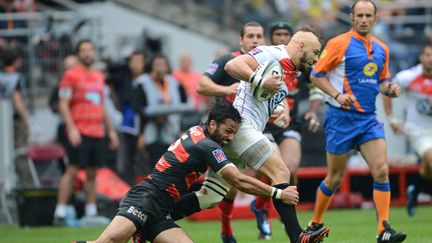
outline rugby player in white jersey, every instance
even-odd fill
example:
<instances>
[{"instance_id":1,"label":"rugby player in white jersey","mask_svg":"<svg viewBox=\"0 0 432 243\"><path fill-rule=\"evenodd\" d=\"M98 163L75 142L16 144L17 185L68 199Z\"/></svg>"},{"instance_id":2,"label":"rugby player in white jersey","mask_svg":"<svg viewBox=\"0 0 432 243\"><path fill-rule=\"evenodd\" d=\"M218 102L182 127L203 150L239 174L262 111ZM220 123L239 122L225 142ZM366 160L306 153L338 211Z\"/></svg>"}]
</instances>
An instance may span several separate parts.
<instances>
[{"instance_id":1,"label":"rugby player in white jersey","mask_svg":"<svg viewBox=\"0 0 432 243\"><path fill-rule=\"evenodd\" d=\"M400 86L407 93L408 103L404 114L403 127L399 120L393 117L392 102L391 98L384 96L384 107L392 129L394 133L399 134L405 133L408 137L411 147L421 159L421 166L418 177L413 184L407 188L407 194L408 198L407 211L409 216L414 216L417 203L417 198L420 192L427 192L428 186L432 181L432 43L424 44L419 55L420 64L405 70L401 71L394 76L393 82Z\"/></svg>"},{"instance_id":2,"label":"rugby player in white jersey","mask_svg":"<svg viewBox=\"0 0 432 243\"><path fill-rule=\"evenodd\" d=\"M279 191L289 187L290 172L277 149L262 132L273 111L279 103L283 101L288 92L286 83L297 76L298 71L305 71L317 62L321 46L319 34L309 27L304 27L295 34L288 45L270 46L260 46L248 53L239 56L226 63L225 70L233 77L241 80L234 104L241 114L243 121L234 139L231 143L224 146L224 150L228 158L241 168L246 165L261 174L265 175L270 178L272 187L278 188L273 195L273 199L279 199ZM273 204L280 216L291 242L319 242L328 235L329 229L324 227L316 231L303 232L298 222L294 205L286 205L277 200L273 200ZM203 186L196 194L200 210L216 206L222 199L225 194L229 191L230 187L221 177L211 170L208 170ZM283 81L278 77L273 75L268 77L264 84L264 89L274 95L269 100L259 101L253 97L250 83L256 75L254 71L261 64L267 61L278 61L283 69ZM275 122L281 121L286 128L290 121L288 105L284 105L287 109L277 117ZM291 186L293 194L296 190L296 186ZM194 210L188 207L188 215ZM194 204L182 203L187 207Z\"/></svg>"}]
</instances>

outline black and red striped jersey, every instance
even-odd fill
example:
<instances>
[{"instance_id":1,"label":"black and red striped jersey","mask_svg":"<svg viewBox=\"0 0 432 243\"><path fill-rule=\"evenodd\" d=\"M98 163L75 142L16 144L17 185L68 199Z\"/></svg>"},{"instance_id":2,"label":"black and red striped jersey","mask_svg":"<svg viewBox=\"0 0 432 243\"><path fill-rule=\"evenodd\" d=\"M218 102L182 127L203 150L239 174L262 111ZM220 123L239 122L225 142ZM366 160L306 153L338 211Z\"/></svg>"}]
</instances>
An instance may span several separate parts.
<instances>
[{"instance_id":1,"label":"black and red striped jersey","mask_svg":"<svg viewBox=\"0 0 432 243\"><path fill-rule=\"evenodd\" d=\"M227 62L228 62L234 58L243 54L241 51L238 51L227 54L226 54L215 59L206 70L203 75L208 77L209 78L215 83L219 85L228 86L241 81L229 75L224 69L225 66ZM227 98L230 102L234 102L235 95L232 95L227 97Z\"/></svg>"},{"instance_id":2,"label":"black and red striped jersey","mask_svg":"<svg viewBox=\"0 0 432 243\"><path fill-rule=\"evenodd\" d=\"M156 186L159 190L164 191L169 194L174 201L178 200L203 172L210 168L217 172L231 163L225 155L220 145L210 138L205 125L192 127L170 146L158 161L153 170L146 180Z\"/></svg>"}]
</instances>

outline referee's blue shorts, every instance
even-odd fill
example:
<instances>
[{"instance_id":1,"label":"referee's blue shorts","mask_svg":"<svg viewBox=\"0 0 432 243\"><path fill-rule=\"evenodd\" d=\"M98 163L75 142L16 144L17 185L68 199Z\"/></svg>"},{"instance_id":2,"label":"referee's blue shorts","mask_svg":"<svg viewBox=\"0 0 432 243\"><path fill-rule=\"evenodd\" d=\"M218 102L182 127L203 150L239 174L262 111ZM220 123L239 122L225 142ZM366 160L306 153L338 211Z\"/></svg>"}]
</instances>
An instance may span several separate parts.
<instances>
[{"instance_id":1,"label":"referee's blue shorts","mask_svg":"<svg viewBox=\"0 0 432 243\"><path fill-rule=\"evenodd\" d=\"M327 114L324 125L324 129L326 136L326 148L328 152L335 154L344 154L348 152L352 149L358 149L360 145L368 141L381 138L385 139L383 123L377 120L375 113L363 113L352 111L350 111L328 105Z\"/></svg>"}]
</instances>

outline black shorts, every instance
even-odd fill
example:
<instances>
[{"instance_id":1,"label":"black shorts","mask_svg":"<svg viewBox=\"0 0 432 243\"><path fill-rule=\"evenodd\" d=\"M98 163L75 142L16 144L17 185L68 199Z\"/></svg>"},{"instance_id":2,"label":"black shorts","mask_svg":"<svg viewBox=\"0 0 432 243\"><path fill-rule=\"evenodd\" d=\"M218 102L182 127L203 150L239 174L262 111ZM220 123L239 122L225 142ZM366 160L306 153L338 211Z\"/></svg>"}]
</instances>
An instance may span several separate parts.
<instances>
[{"instance_id":1,"label":"black shorts","mask_svg":"<svg viewBox=\"0 0 432 243\"><path fill-rule=\"evenodd\" d=\"M145 242L143 239L151 241L160 233L171 228L177 228L181 227L174 223L170 215L174 203L168 196L168 198L164 195L154 186L146 181L144 181L131 189L121 201L119 207L117 214L127 218L128 219L133 222L137 229L137 230L134 236L134 242Z\"/></svg>"},{"instance_id":2,"label":"black shorts","mask_svg":"<svg viewBox=\"0 0 432 243\"><path fill-rule=\"evenodd\" d=\"M93 166L100 167L104 166L105 160L105 153L107 144L104 138L95 138L81 135L81 144L76 147L72 146L67 138L58 139L64 147L68 155L69 163L82 167ZM66 136L66 134L63 135Z\"/></svg>"},{"instance_id":3,"label":"black shorts","mask_svg":"<svg viewBox=\"0 0 432 243\"><path fill-rule=\"evenodd\" d=\"M300 133L301 127L300 123L292 121L288 127L286 128L281 128L273 124L269 123L267 123L263 133L265 135L270 139L270 141L277 143L279 145L284 139L289 138L295 139L300 142L301 142L301 137Z\"/></svg>"}]
</instances>

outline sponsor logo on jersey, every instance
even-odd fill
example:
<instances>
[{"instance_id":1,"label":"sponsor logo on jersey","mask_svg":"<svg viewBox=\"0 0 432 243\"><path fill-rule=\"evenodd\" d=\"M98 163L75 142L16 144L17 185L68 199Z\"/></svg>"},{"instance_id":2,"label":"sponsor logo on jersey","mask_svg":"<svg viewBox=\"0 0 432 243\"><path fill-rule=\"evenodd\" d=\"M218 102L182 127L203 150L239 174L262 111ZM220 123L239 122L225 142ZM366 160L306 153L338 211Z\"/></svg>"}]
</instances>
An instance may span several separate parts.
<instances>
[{"instance_id":1,"label":"sponsor logo on jersey","mask_svg":"<svg viewBox=\"0 0 432 243\"><path fill-rule=\"evenodd\" d=\"M371 76L375 74L377 70L377 64L374 63L374 62L370 62L364 66L363 73L367 76Z\"/></svg>"},{"instance_id":2,"label":"sponsor logo on jersey","mask_svg":"<svg viewBox=\"0 0 432 243\"><path fill-rule=\"evenodd\" d=\"M210 74L211 75L213 75L215 73L219 66L219 64L215 63L213 63L207 68L206 72Z\"/></svg>"},{"instance_id":3,"label":"sponsor logo on jersey","mask_svg":"<svg viewBox=\"0 0 432 243\"><path fill-rule=\"evenodd\" d=\"M376 84L377 84L377 79L359 79L359 83Z\"/></svg>"},{"instance_id":4,"label":"sponsor logo on jersey","mask_svg":"<svg viewBox=\"0 0 432 243\"><path fill-rule=\"evenodd\" d=\"M327 50L325 49L321 52L320 59L324 58L327 54Z\"/></svg>"},{"instance_id":5,"label":"sponsor logo on jersey","mask_svg":"<svg viewBox=\"0 0 432 243\"><path fill-rule=\"evenodd\" d=\"M285 85L283 85L283 89L278 91L278 92L273 95L271 99L269 99L268 104L269 117L271 115L271 111L273 111L280 102L281 104L283 100L288 94L287 89Z\"/></svg>"},{"instance_id":6,"label":"sponsor logo on jersey","mask_svg":"<svg viewBox=\"0 0 432 243\"><path fill-rule=\"evenodd\" d=\"M130 206L128 210L127 209L127 213L131 214L135 216L140 219L143 223L145 223L147 218L147 215L141 211L137 209L133 206Z\"/></svg>"},{"instance_id":7,"label":"sponsor logo on jersey","mask_svg":"<svg viewBox=\"0 0 432 243\"><path fill-rule=\"evenodd\" d=\"M263 50L259 48L256 48L251 51L249 53L254 56L262 52Z\"/></svg>"},{"instance_id":8,"label":"sponsor logo on jersey","mask_svg":"<svg viewBox=\"0 0 432 243\"><path fill-rule=\"evenodd\" d=\"M218 162L219 163L223 161L227 160L227 159L222 149L220 148L217 149L212 151L213 155Z\"/></svg>"},{"instance_id":9,"label":"sponsor logo on jersey","mask_svg":"<svg viewBox=\"0 0 432 243\"><path fill-rule=\"evenodd\" d=\"M95 105L97 105L101 104L101 98L100 94L96 91L90 91L86 93L84 97L85 97L85 99Z\"/></svg>"}]
</instances>

